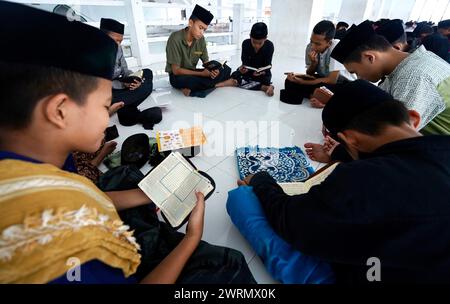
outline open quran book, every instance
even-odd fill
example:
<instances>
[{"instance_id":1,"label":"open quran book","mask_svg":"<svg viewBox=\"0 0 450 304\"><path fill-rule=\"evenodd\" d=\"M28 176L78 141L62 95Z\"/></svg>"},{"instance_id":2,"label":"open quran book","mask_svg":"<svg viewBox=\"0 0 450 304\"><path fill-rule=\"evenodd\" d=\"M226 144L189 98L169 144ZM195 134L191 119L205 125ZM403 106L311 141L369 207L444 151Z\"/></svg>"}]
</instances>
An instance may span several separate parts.
<instances>
[{"instance_id":1,"label":"open quran book","mask_svg":"<svg viewBox=\"0 0 450 304\"><path fill-rule=\"evenodd\" d=\"M136 81L141 82L143 82L143 70L139 70L127 76L120 78L120 81L126 83L132 83Z\"/></svg>"},{"instance_id":2,"label":"open quran book","mask_svg":"<svg viewBox=\"0 0 450 304\"><path fill-rule=\"evenodd\" d=\"M279 183L279 184L286 194L293 196L308 193L311 188L322 183L336 168L340 164L338 163L333 164L333 165L326 167L322 170L319 171L309 179L305 182L293 183Z\"/></svg>"},{"instance_id":3,"label":"open quran book","mask_svg":"<svg viewBox=\"0 0 450 304\"><path fill-rule=\"evenodd\" d=\"M227 62L227 61L220 63L219 61L213 60L208 62L204 64L203 63L203 67L210 71L219 70L223 69L223 68Z\"/></svg>"},{"instance_id":4,"label":"open quran book","mask_svg":"<svg viewBox=\"0 0 450 304\"><path fill-rule=\"evenodd\" d=\"M163 215L172 227L179 228L186 222L197 201L195 191L203 192L206 200L211 195L215 188L215 183L206 173L200 172L187 160L179 152L174 152L167 157L142 180L138 186L152 201L162 211Z\"/></svg>"},{"instance_id":5,"label":"open quran book","mask_svg":"<svg viewBox=\"0 0 450 304\"><path fill-rule=\"evenodd\" d=\"M294 74L295 77L298 78L305 80L313 80L317 79L313 76L305 74L293 73L286 72L285 75Z\"/></svg>"},{"instance_id":6,"label":"open quran book","mask_svg":"<svg viewBox=\"0 0 450 304\"><path fill-rule=\"evenodd\" d=\"M260 73L261 72L272 68L272 65L270 65L263 67L259 68L255 68L250 66L245 66L243 67L249 70L252 70L258 73Z\"/></svg>"}]
</instances>

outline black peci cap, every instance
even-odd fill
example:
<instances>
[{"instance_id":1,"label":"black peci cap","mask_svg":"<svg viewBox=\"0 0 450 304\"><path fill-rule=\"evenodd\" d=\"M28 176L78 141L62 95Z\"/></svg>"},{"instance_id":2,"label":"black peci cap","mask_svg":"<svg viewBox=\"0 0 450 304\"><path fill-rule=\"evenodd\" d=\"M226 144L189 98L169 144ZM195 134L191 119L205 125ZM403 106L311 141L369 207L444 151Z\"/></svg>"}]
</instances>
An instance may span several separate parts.
<instances>
[{"instance_id":1,"label":"black peci cap","mask_svg":"<svg viewBox=\"0 0 450 304\"><path fill-rule=\"evenodd\" d=\"M0 36L4 47L0 47L0 61L58 68L83 74L112 80L117 50L117 44L103 32L96 28L77 21L70 21L65 17L28 6L4 1L0 1Z\"/></svg>"}]
</instances>

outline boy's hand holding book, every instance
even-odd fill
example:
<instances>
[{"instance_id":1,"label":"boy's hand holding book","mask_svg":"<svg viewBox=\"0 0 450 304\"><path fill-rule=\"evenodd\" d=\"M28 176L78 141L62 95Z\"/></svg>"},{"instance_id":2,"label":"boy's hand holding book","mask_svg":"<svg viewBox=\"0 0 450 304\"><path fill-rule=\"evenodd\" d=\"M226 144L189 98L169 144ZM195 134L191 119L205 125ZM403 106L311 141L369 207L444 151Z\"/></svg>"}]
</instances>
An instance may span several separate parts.
<instances>
[{"instance_id":1,"label":"boy's hand holding book","mask_svg":"<svg viewBox=\"0 0 450 304\"><path fill-rule=\"evenodd\" d=\"M196 192L197 201L196 205L192 211L191 215L190 215L186 231L186 238L191 239L197 242L200 242L203 234L204 222L205 203L204 196L201 192Z\"/></svg>"},{"instance_id":2,"label":"boy's hand holding book","mask_svg":"<svg viewBox=\"0 0 450 304\"><path fill-rule=\"evenodd\" d=\"M123 83L123 85L127 88L132 91L137 89L141 86L142 82L137 81L139 80L134 80L134 82L130 83Z\"/></svg>"},{"instance_id":3,"label":"boy's hand holding book","mask_svg":"<svg viewBox=\"0 0 450 304\"><path fill-rule=\"evenodd\" d=\"M138 70L140 71L136 71L136 72L124 77L122 77L119 79L124 85L124 86L133 90L138 88L142 83L144 81L144 77L143 70Z\"/></svg>"},{"instance_id":4,"label":"boy's hand holding book","mask_svg":"<svg viewBox=\"0 0 450 304\"><path fill-rule=\"evenodd\" d=\"M267 73L264 71L260 72L256 72L256 70L253 74L254 77L257 77L265 75Z\"/></svg>"},{"instance_id":5,"label":"boy's hand holding book","mask_svg":"<svg viewBox=\"0 0 450 304\"><path fill-rule=\"evenodd\" d=\"M217 70L212 70L204 69L202 72L202 76L205 77L209 78L214 79L220 74L220 71L216 69Z\"/></svg>"},{"instance_id":6,"label":"boy's hand holding book","mask_svg":"<svg viewBox=\"0 0 450 304\"><path fill-rule=\"evenodd\" d=\"M142 180L138 185L140 189L144 192L161 211L164 219L173 227L177 230L183 226L188 220L191 224L189 235L195 240L201 237L203 230L204 200L214 193L215 185L214 181L205 173L197 171L193 165L178 152L174 152L169 155Z\"/></svg>"},{"instance_id":7,"label":"boy's hand holding book","mask_svg":"<svg viewBox=\"0 0 450 304\"><path fill-rule=\"evenodd\" d=\"M220 73L220 71L218 70L212 70L214 71L210 71L210 75L211 79L214 79L218 77Z\"/></svg>"},{"instance_id":8,"label":"boy's hand holding book","mask_svg":"<svg viewBox=\"0 0 450 304\"><path fill-rule=\"evenodd\" d=\"M239 69L239 70L241 74L245 74L249 71L248 70L245 66L241 66Z\"/></svg>"}]
</instances>

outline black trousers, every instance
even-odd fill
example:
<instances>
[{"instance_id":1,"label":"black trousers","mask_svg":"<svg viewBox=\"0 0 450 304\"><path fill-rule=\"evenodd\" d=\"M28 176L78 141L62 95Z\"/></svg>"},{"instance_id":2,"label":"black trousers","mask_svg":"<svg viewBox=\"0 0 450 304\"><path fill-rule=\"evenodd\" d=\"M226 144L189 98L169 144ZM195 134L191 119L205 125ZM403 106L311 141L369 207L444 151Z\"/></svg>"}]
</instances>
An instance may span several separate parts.
<instances>
[{"instance_id":1,"label":"black trousers","mask_svg":"<svg viewBox=\"0 0 450 304\"><path fill-rule=\"evenodd\" d=\"M260 85L251 89L252 90L260 90L262 85L268 86L272 84L271 83L272 75L270 71L266 71L266 73L267 74L256 77L253 76L254 72L255 71L250 71L244 74L243 74L238 70L231 75L231 79L232 78L238 81L239 86L241 86L243 82L244 81L249 82L253 81L261 83L260 84Z\"/></svg>"},{"instance_id":2,"label":"black trousers","mask_svg":"<svg viewBox=\"0 0 450 304\"><path fill-rule=\"evenodd\" d=\"M135 90L123 89L118 90L113 88L113 96L112 103L124 102L126 106L138 106L152 93L153 87L153 72L149 69L144 69L143 71L144 81L139 88Z\"/></svg>"},{"instance_id":3,"label":"black trousers","mask_svg":"<svg viewBox=\"0 0 450 304\"><path fill-rule=\"evenodd\" d=\"M254 279L243 255L239 251L225 247L217 246L201 241L197 248L186 264L176 283L181 284L257 284ZM135 231L134 235L141 248L141 263L135 276L140 281L168 256L173 249L183 240L184 234L174 231L170 225L159 221L153 206L149 205L126 210L120 212L121 219Z\"/></svg>"},{"instance_id":4,"label":"black trousers","mask_svg":"<svg viewBox=\"0 0 450 304\"><path fill-rule=\"evenodd\" d=\"M225 65L223 69L221 70L219 75L214 79L209 78L205 77L191 76L184 75L176 76L174 74L170 74L170 82L173 87L177 89L184 89L186 88L191 90L191 96L197 96L198 92L210 90L215 88L215 85L226 80L230 79L231 72L231 68ZM202 71L201 69L197 71Z\"/></svg>"},{"instance_id":5,"label":"black trousers","mask_svg":"<svg viewBox=\"0 0 450 304\"><path fill-rule=\"evenodd\" d=\"M184 238L184 234L177 232L169 225L164 222L159 221L154 203L134 208L120 211L119 214L123 222L133 230L137 242L141 247L141 262L134 276L139 282L167 257L171 252ZM177 281L182 284L256 284L243 255L239 251L225 247L217 246L201 241L185 266ZM119 191L135 189L144 176L135 166L123 166L112 170L102 176L97 186L104 191Z\"/></svg>"},{"instance_id":6,"label":"black trousers","mask_svg":"<svg viewBox=\"0 0 450 304\"><path fill-rule=\"evenodd\" d=\"M295 83L290 81L286 79L285 84L285 89L281 91L281 101L290 104L302 104L304 98L309 99L316 89L323 86L327 87L330 91L334 92L338 85L334 85L321 83L314 85L304 85Z\"/></svg>"}]
</instances>

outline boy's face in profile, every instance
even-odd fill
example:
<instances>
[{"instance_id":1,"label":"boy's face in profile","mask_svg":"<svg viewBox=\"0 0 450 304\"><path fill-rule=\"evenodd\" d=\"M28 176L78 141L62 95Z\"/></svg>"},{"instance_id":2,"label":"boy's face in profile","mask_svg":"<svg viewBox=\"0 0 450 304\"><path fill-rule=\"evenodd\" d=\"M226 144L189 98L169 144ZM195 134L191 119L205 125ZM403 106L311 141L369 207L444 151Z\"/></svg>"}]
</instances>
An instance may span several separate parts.
<instances>
[{"instance_id":1,"label":"boy's face in profile","mask_svg":"<svg viewBox=\"0 0 450 304\"><path fill-rule=\"evenodd\" d=\"M360 62L353 62L344 64L345 67L349 72L358 76L358 79L363 79L375 83L379 81L384 76L382 70L382 64L375 56L368 54L363 53L362 58Z\"/></svg>"},{"instance_id":2,"label":"boy's face in profile","mask_svg":"<svg viewBox=\"0 0 450 304\"><path fill-rule=\"evenodd\" d=\"M251 43L256 52L257 52L264 46L265 42L268 39L257 39L251 38Z\"/></svg>"},{"instance_id":3,"label":"boy's face in profile","mask_svg":"<svg viewBox=\"0 0 450 304\"><path fill-rule=\"evenodd\" d=\"M123 41L124 37L124 35L118 33L112 32L108 32L108 36L111 38L120 46Z\"/></svg>"},{"instance_id":4,"label":"boy's face in profile","mask_svg":"<svg viewBox=\"0 0 450 304\"><path fill-rule=\"evenodd\" d=\"M67 128L65 136L67 136L67 141L71 143L71 148L75 151L90 153L94 153L100 148L104 135L105 130L108 126L109 122L109 114L108 110L111 104L112 96L111 81L99 78L97 87L92 93L87 96L85 103L81 105L72 100L68 107L67 120Z\"/></svg>"},{"instance_id":5,"label":"boy's face in profile","mask_svg":"<svg viewBox=\"0 0 450 304\"><path fill-rule=\"evenodd\" d=\"M450 35L450 28L440 28L442 29L438 29L438 32L445 36L449 37Z\"/></svg>"}]
</instances>

